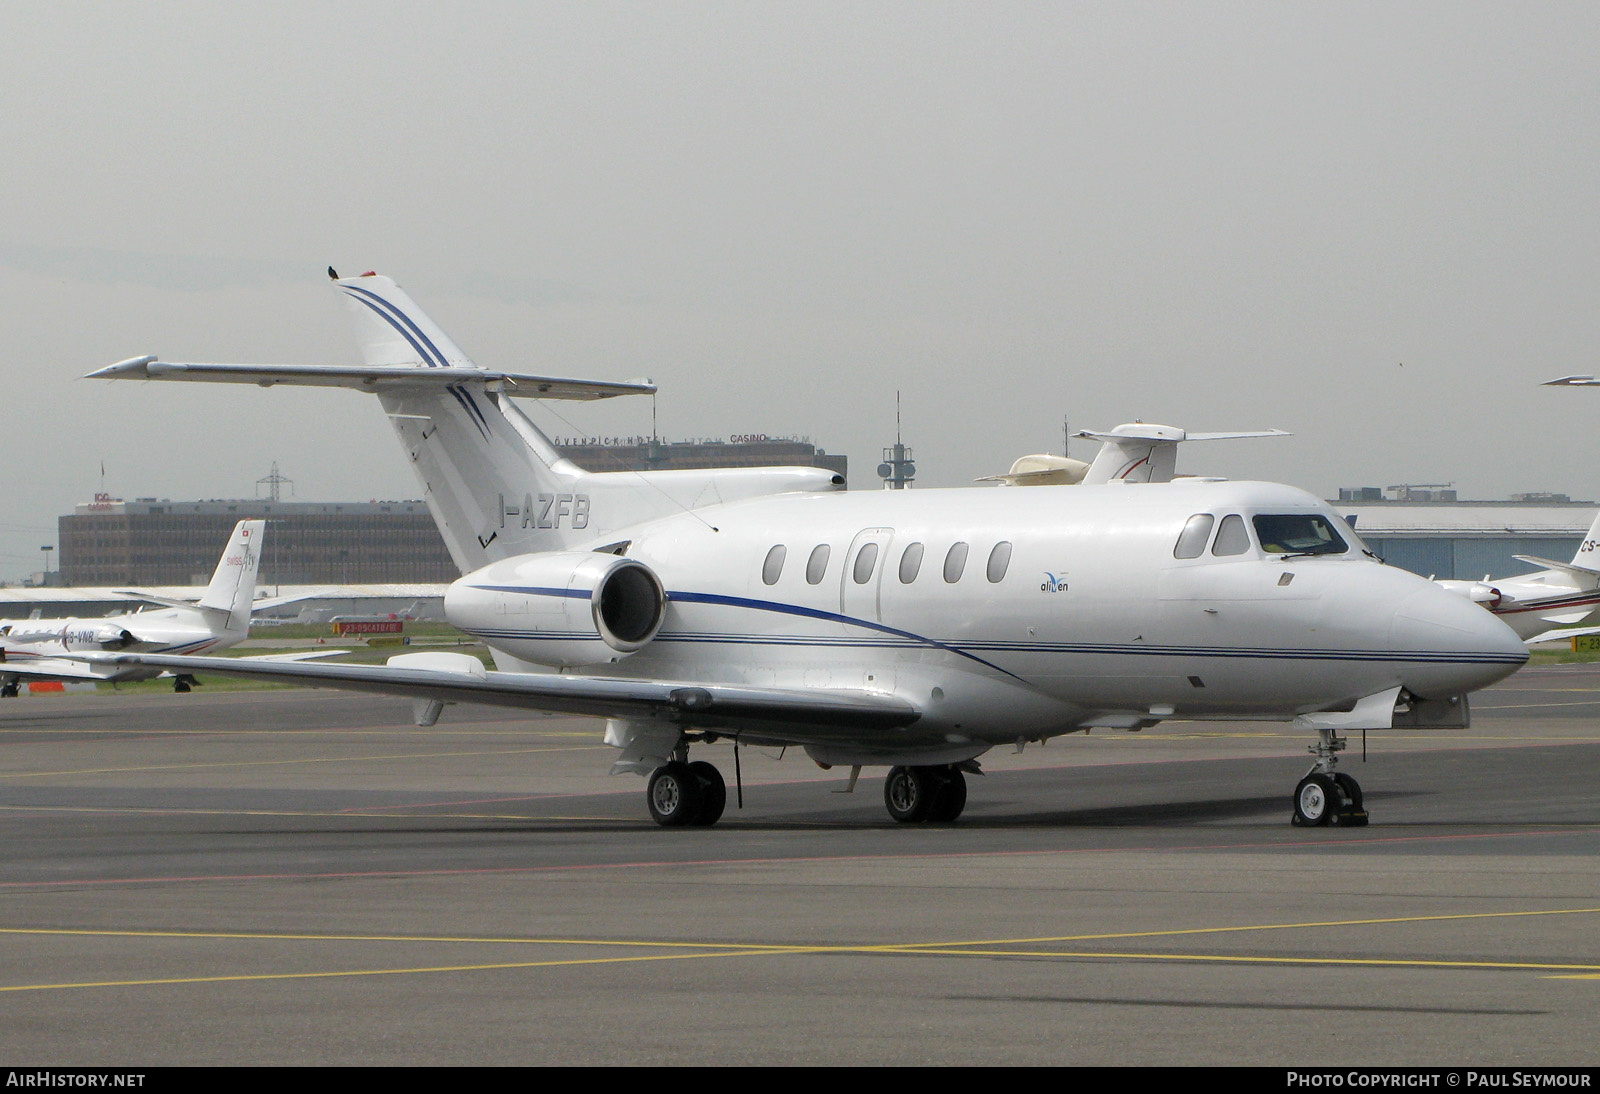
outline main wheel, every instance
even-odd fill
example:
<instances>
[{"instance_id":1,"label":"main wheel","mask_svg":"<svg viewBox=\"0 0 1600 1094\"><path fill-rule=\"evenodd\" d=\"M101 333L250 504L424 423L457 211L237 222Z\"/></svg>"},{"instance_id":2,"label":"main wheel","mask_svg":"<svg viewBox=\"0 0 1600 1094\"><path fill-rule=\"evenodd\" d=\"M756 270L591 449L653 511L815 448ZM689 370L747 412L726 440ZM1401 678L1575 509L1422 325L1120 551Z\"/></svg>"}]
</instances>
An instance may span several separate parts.
<instances>
[{"instance_id":1,"label":"main wheel","mask_svg":"<svg viewBox=\"0 0 1600 1094\"><path fill-rule=\"evenodd\" d=\"M964 775L960 769L953 767L938 773L942 777L942 785L938 788L928 812L926 819L931 822L946 823L955 821L963 811L967 798L967 787Z\"/></svg>"},{"instance_id":2,"label":"main wheel","mask_svg":"<svg viewBox=\"0 0 1600 1094\"><path fill-rule=\"evenodd\" d=\"M1330 823L1341 804L1341 796L1331 777L1318 773L1309 775L1300 781L1295 790L1292 823L1301 826L1324 826Z\"/></svg>"},{"instance_id":3,"label":"main wheel","mask_svg":"<svg viewBox=\"0 0 1600 1094\"><path fill-rule=\"evenodd\" d=\"M190 692L195 681L191 676L181 675L174 680L174 691L177 693L186 693Z\"/></svg>"},{"instance_id":4,"label":"main wheel","mask_svg":"<svg viewBox=\"0 0 1600 1094\"><path fill-rule=\"evenodd\" d=\"M1347 774L1339 773L1331 776L1343 798L1343 803L1336 816L1336 822L1341 826L1354 827L1368 825L1368 815L1364 808L1362 791L1358 782Z\"/></svg>"},{"instance_id":5,"label":"main wheel","mask_svg":"<svg viewBox=\"0 0 1600 1094\"><path fill-rule=\"evenodd\" d=\"M0 697L7 698L19 697L19 684L15 683L7 683L0 686Z\"/></svg>"},{"instance_id":6,"label":"main wheel","mask_svg":"<svg viewBox=\"0 0 1600 1094\"><path fill-rule=\"evenodd\" d=\"M701 798L700 807L690 823L699 826L709 826L715 824L724 811L727 797L725 782L718 769L706 761L696 761L687 764L689 772L697 778L700 784Z\"/></svg>"},{"instance_id":7,"label":"main wheel","mask_svg":"<svg viewBox=\"0 0 1600 1094\"><path fill-rule=\"evenodd\" d=\"M656 770L651 776L647 789L647 804L652 817L659 825L669 827L682 826L694 823L701 809L704 798L700 779L686 763L673 761Z\"/></svg>"},{"instance_id":8,"label":"main wheel","mask_svg":"<svg viewBox=\"0 0 1600 1094\"><path fill-rule=\"evenodd\" d=\"M938 793L939 782L928 768L897 766L891 769L886 779L884 789L885 805L891 817L900 823L916 823L926 819Z\"/></svg>"}]
</instances>

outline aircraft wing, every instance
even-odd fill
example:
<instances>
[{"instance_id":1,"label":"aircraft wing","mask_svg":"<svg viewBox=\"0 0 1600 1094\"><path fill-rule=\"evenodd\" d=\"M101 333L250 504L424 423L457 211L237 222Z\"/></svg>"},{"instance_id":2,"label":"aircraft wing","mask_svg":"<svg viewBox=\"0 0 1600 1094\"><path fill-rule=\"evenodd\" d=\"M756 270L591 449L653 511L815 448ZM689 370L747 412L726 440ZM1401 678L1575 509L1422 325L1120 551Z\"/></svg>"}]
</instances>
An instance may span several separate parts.
<instances>
[{"instance_id":1,"label":"aircraft wing","mask_svg":"<svg viewBox=\"0 0 1600 1094\"><path fill-rule=\"evenodd\" d=\"M17 677L23 679L55 679L85 681L105 681L109 679L105 672L95 672L95 666L82 661L59 658L33 658L18 661L13 654L0 661L0 677Z\"/></svg>"},{"instance_id":2,"label":"aircraft wing","mask_svg":"<svg viewBox=\"0 0 1600 1094\"><path fill-rule=\"evenodd\" d=\"M87 663L111 666L147 666L184 674L213 673L268 679L290 684L371 692L447 702L468 702L602 717L649 718L690 723L699 728L760 731L797 743L829 741L851 731L900 728L918 721L921 713L907 701L891 695L848 689L789 689L561 674L457 671L394 665L316 664L136 653L88 653L80 655Z\"/></svg>"},{"instance_id":3,"label":"aircraft wing","mask_svg":"<svg viewBox=\"0 0 1600 1094\"><path fill-rule=\"evenodd\" d=\"M86 378L168 380L245 383L268 387L278 384L343 387L372 392L396 387L439 386L468 382L497 384L507 394L524 398L587 400L656 392L656 386L648 381L608 382L516 373L459 366L423 368L413 365L375 366L332 366L291 364L167 363L149 355L126 360L91 373Z\"/></svg>"},{"instance_id":4,"label":"aircraft wing","mask_svg":"<svg viewBox=\"0 0 1600 1094\"><path fill-rule=\"evenodd\" d=\"M1526 645L1532 646L1538 643L1594 634L1600 634L1600 626L1589 626L1591 627L1567 628L1555 628L1536 635L1525 640Z\"/></svg>"},{"instance_id":5,"label":"aircraft wing","mask_svg":"<svg viewBox=\"0 0 1600 1094\"><path fill-rule=\"evenodd\" d=\"M329 658L347 654L353 651L346 649L333 649L318 648L310 650L275 654L250 655L233 659L235 660L275 662L296 662Z\"/></svg>"}]
</instances>

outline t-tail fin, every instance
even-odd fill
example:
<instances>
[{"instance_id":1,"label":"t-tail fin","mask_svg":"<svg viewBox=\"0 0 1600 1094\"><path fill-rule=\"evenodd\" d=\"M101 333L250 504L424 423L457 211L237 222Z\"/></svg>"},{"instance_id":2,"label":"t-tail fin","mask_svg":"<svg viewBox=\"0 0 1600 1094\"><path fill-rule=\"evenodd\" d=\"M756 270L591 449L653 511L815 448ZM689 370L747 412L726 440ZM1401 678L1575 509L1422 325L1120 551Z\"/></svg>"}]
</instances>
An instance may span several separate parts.
<instances>
[{"instance_id":1,"label":"t-tail fin","mask_svg":"<svg viewBox=\"0 0 1600 1094\"><path fill-rule=\"evenodd\" d=\"M198 607L219 613L227 612L226 631L248 630L260 560L260 547L265 525L264 520L245 520L237 523L204 594L198 602Z\"/></svg>"},{"instance_id":2,"label":"t-tail fin","mask_svg":"<svg viewBox=\"0 0 1600 1094\"><path fill-rule=\"evenodd\" d=\"M1600 512L1596 516L1570 564L1574 567L1591 573L1600 572Z\"/></svg>"},{"instance_id":3,"label":"t-tail fin","mask_svg":"<svg viewBox=\"0 0 1600 1094\"><path fill-rule=\"evenodd\" d=\"M566 460L512 399L591 400L656 391L650 380L616 383L481 368L469 359L392 279L374 274L341 279L331 271L335 286L350 305L363 365L176 363L143 355L91 373L99 378L345 387L377 395L417 477L445 544L462 573L517 554L608 544L638 523L706 506L775 493L843 489L844 479L821 467L589 472Z\"/></svg>"},{"instance_id":4,"label":"t-tail fin","mask_svg":"<svg viewBox=\"0 0 1600 1094\"><path fill-rule=\"evenodd\" d=\"M1563 562L1530 555L1513 555L1515 559L1560 573L1565 580L1582 589L1600 588L1600 512L1596 517L1570 563Z\"/></svg>"},{"instance_id":5,"label":"t-tail fin","mask_svg":"<svg viewBox=\"0 0 1600 1094\"><path fill-rule=\"evenodd\" d=\"M385 276L370 273L359 277L335 279L335 284L347 299L356 338L366 364L370 366L414 365L433 368L461 367L478 368L470 359L415 303L395 281Z\"/></svg>"}]
</instances>

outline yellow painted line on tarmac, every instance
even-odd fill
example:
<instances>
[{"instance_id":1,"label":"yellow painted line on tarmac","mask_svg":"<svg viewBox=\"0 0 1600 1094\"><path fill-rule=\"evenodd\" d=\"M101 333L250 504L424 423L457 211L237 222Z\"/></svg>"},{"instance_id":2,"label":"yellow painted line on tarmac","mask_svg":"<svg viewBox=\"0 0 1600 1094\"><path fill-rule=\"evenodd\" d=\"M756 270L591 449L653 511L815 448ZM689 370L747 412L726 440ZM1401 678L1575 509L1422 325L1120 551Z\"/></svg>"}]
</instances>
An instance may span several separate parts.
<instances>
[{"instance_id":1,"label":"yellow painted line on tarmac","mask_svg":"<svg viewBox=\"0 0 1600 1094\"><path fill-rule=\"evenodd\" d=\"M1583 908L1446 914L1342 920L1281 923L1071 935L1065 936L1000 939L934 944L948 947L1033 945L1138 938L1171 937L1205 934L1234 933L1395 924L1566 915L1600 914L1600 907Z\"/></svg>"},{"instance_id":2,"label":"yellow painted line on tarmac","mask_svg":"<svg viewBox=\"0 0 1600 1094\"><path fill-rule=\"evenodd\" d=\"M1043 943L1344 926L1597 913L1600 908L1402 917L1065 936L1052 938L933 943L812 944L522 937L145 930L76 928L0 928L0 935L103 937L186 940L315 941L469 945L509 945L667 951L658 953L503 962L290 972L0 985L1 992L450 973L635 963L720 957L875 955L913 957L1018 958L1045 960L1166 962L1190 964L1541 972L1565 979L1600 979L1600 964L1406 958L1283 956L1257 954L1019 948Z\"/></svg>"},{"instance_id":3,"label":"yellow painted line on tarmac","mask_svg":"<svg viewBox=\"0 0 1600 1094\"><path fill-rule=\"evenodd\" d=\"M338 810L327 811L291 810L207 809L113 807L19 806L0 805L0 813L40 814L45 813L95 813L140 816L197 816L397 819L402 820L431 819L592 822L637 823L633 818L536 814L496 813L445 813L424 811L401 812L410 806L396 806L373 812ZM525 795L532 799L541 795Z\"/></svg>"},{"instance_id":4,"label":"yellow painted line on tarmac","mask_svg":"<svg viewBox=\"0 0 1600 1094\"><path fill-rule=\"evenodd\" d=\"M770 944L739 942L636 940L531 937L457 936L259 932L183 931L71 928L0 928L0 935L48 935L149 938L308 941L349 941L395 943L426 943L656 948L673 949L804 952L820 949L851 949L847 946L840 947L812 944Z\"/></svg>"},{"instance_id":5,"label":"yellow painted line on tarmac","mask_svg":"<svg viewBox=\"0 0 1600 1094\"><path fill-rule=\"evenodd\" d=\"M377 761L512 755L583 750L581 746L552 746L509 749L409 753L240 761L95 768L12 773L0 773L0 779L20 779L45 777L213 769Z\"/></svg>"},{"instance_id":6,"label":"yellow painted line on tarmac","mask_svg":"<svg viewBox=\"0 0 1600 1094\"><path fill-rule=\"evenodd\" d=\"M520 737L598 739L597 730L577 731L542 731L536 728L480 729L464 726L427 728L412 726L294 729L166 728L158 727L138 728L94 726L13 726L0 728L0 735L27 735L37 737L42 734L55 738L77 735L114 736L122 742L130 738L153 737L167 738L206 737L234 739L250 737L279 738L302 740L311 737L401 736L410 738L493 737ZM607 747L597 741L593 748Z\"/></svg>"},{"instance_id":7,"label":"yellow painted line on tarmac","mask_svg":"<svg viewBox=\"0 0 1600 1094\"><path fill-rule=\"evenodd\" d=\"M1482 970L1557 971L1578 971L1600 977L1600 964L1583 964L1382 958L1240 955L1170 952L1066 951L1047 950L1035 951L1002 949L986 950L963 948L943 949L913 945L879 948L879 952L892 952L911 955L1010 957L1196 962L1223 964L1253 964Z\"/></svg>"},{"instance_id":8,"label":"yellow painted line on tarmac","mask_svg":"<svg viewBox=\"0 0 1600 1094\"><path fill-rule=\"evenodd\" d=\"M88 988L150 986L231 982L289 980L505 970L568 966L634 963L761 955L772 951L718 951L706 953L676 953L642 956L583 958L522 962L445 966L431 966L381 969L334 970L287 973L242 974L104 981L51 983L22 985L0 985L0 993Z\"/></svg>"}]
</instances>

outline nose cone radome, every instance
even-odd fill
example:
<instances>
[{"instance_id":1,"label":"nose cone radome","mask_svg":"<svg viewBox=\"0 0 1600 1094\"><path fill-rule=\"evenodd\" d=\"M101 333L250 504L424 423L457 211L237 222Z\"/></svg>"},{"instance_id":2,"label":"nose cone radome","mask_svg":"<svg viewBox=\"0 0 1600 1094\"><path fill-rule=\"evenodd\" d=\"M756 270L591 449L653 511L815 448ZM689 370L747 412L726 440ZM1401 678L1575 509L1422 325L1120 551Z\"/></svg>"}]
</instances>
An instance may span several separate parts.
<instances>
[{"instance_id":1,"label":"nose cone radome","mask_svg":"<svg viewBox=\"0 0 1600 1094\"><path fill-rule=\"evenodd\" d=\"M1391 625L1391 647L1406 664L1403 674L1405 686L1414 694L1427 698L1472 691L1498 682L1526 663L1529 655L1526 645L1510 628L1480 605L1428 582L1399 601Z\"/></svg>"}]
</instances>

